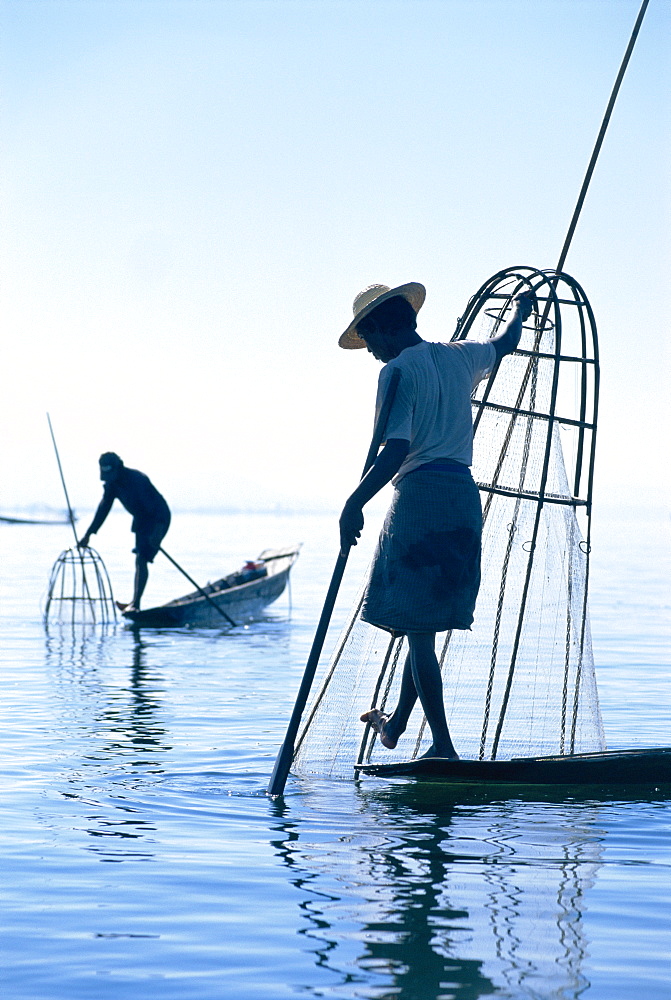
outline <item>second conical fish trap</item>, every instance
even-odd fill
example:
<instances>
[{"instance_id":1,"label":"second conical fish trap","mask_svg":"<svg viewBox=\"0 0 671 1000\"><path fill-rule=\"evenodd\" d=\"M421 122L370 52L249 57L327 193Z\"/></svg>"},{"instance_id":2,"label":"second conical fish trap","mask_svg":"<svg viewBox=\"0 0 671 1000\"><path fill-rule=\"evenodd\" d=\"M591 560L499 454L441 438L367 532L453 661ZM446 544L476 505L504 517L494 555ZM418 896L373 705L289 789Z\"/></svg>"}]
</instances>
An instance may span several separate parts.
<instances>
[{"instance_id":1,"label":"second conical fish trap","mask_svg":"<svg viewBox=\"0 0 671 1000\"><path fill-rule=\"evenodd\" d=\"M105 566L99 554L92 548L71 548L62 552L52 567L44 616L45 625L49 622L95 624L114 622L117 617L110 580Z\"/></svg>"},{"instance_id":2,"label":"second conical fish trap","mask_svg":"<svg viewBox=\"0 0 671 1000\"><path fill-rule=\"evenodd\" d=\"M567 275L516 267L493 276L470 301L452 339L485 340L500 331L516 293L533 285L538 294L538 311L526 322L518 350L474 390L472 401L475 434L473 476L481 491L483 511L482 580L472 631L451 631L437 636L437 652L442 666L446 711L451 734L460 757L487 760L526 756L569 755L605 748L595 679L587 605L592 483L599 379L596 329L591 308L580 286ZM360 620L363 587L329 663L322 664L312 701L306 709L296 743L293 767L296 772L351 777L355 764L384 763L417 757L429 750L431 735L418 704L395 751L383 749L373 731L358 720L361 713L373 706L391 712L396 701L408 643Z\"/></svg>"}]
</instances>

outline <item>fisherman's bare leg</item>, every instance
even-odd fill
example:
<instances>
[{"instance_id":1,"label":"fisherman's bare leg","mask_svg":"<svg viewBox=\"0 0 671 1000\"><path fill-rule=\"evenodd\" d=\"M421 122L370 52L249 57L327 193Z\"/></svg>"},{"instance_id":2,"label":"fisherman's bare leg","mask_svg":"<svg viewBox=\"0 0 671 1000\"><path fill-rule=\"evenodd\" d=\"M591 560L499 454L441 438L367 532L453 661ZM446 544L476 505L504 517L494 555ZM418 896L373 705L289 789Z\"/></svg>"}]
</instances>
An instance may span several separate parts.
<instances>
[{"instance_id":1,"label":"fisherman's bare leg","mask_svg":"<svg viewBox=\"0 0 671 1000\"><path fill-rule=\"evenodd\" d=\"M418 696L412 674L411 655L409 651L405 659L398 701L397 705L393 712L389 715L375 708L361 715L361 721L370 723L379 735L382 745L390 749L395 748L398 740L407 727L408 721Z\"/></svg>"},{"instance_id":2,"label":"fisherman's bare leg","mask_svg":"<svg viewBox=\"0 0 671 1000\"><path fill-rule=\"evenodd\" d=\"M125 609L137 611L140 610L140 602L148 580L148 561L139 555L136 555L136 565L133 598L130 605Z\"/></svg>"},{"instance_id":3,"label":"fisherman's bare leg","mask_svg":"<svg viewBox=\"0 0 671 1000\"><path fill-rule=\"evenodd\" d=\"M377 708L374 708L363 713L360 717L360 721L369 724L378 735L381 744L388 749L394 749L397 742L396 738L390 736L387 730L387 726L389 718L386 714Z\"/></svg>"},{"instance_id":4,"label":"fisherman's bare leg","mask_svg":"<svg viewBox=\"0 0 671 1000\"><path fill-rule=\"evenodd\" d=\"M426 756L458 759L447 725L443 699L443 688L440 668L435 651L435 633L421 632L408 633L408 638L413 681L433 737L433 744Z\"/></svg>"},{"instance_id":5,"label":"fisherman's bare leg","mask_svg":"<svg viewBox=\"0 0 671 1000\"><path fill-rule=\"evenodd\" d=\"M444 709L442 681L439 664L435 652L435 633L408 633L408 641L410 649L405 661L397 706L389 716L376 709L363 714L361 720L370 723L378 733L383 746L393 749L406 728L412 711L419 695L423 710L432 732L433 744L426 756L434 756L457 759L458 757L450 736Z\"/></svg>"},{"instance_id":6,"label":"fisherman's bare leg","mask_svg":"<svg viewBox=\"0 0 671 1000\"><path fill-rule=\"evenodd\" d=\"M382 733L384 737L384 745L391 743L395 746L401 735L405 732L410 716L418 697L417 691L413 677L411 658L411 652L407 653L404 665L399 696L396 708L385 720Z\"/></svg>"}]
</instances>

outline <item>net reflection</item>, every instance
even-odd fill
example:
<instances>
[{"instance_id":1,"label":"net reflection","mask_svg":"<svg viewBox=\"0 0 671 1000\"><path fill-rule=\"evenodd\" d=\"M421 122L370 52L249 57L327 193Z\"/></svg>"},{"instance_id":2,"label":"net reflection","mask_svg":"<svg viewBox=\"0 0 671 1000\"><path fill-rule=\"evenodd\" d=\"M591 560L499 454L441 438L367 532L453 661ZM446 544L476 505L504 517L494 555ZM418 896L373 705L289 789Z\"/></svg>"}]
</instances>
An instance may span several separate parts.
<instances>
[{"instance_id":1,"label":"net reflection","mask_svg":"<svg viewBox=\"0 0 671 1000\"><path fill-rule=\"evenodd\" d=\"M117 634L117 628L113 625L93 626L87 623L48 622L44 624L46 661L47 666L55 669L61 677L71 677L80 682L106 662L105 652L108 647L110 638Z\"/></svg>"},{"instance_id":2,"label":"net reflection","mask_svg":"<svg viewBox=\"0 0 671 1000\"><path fill-rule=\"evenodd\" d=\"M137 844L155 832L155 827L137 808L122 800L126 793L147 778L162 774L162 758L171 749L162 704L162 681L147 663L148 644L138 630L121 632L113 627L108 628L51 624L46 634L46 664L52 671L59 729L57 768L66 809L59 820L86 835L85 849L100 856L100 860L119 861L151 856L154 850L145 843Z\"/></svg>"},{"instance_id":3,"label":"net reflection","mask_svg":"<svg viewBox=\"0 0 671 1000\"><path fill-rule=\"evenodd\" d=\"M291 820L288 810L278 807L280 837L273 844L291 872L291 881L300 894L305 937L310 940L316 963L329 969L343 985L365 979L374 996L391 1000L441 1000L483 997L491 995L578 998L588 985L582 970L588 945L583 921L587 894L599 869L603 831L598 828L600 805L589 802L488 799L480 790L469 799L435 786L396 785L382 790L358 789L353 808L357 815L350 825L357 833L325 832L323 826ZM313 801L322 793L310 791L310 808L329 811L327 800Z\"/></svg>"},{"instance_id":4,"label":"net reflection","mask_svg":"<svg viewBox=\"0 0 671 1000\"><path fill-rule=\"evenodd\" d=\"M149 644L138 629L119 634L115 629L56 627L51 626L46 637L46 665L55 668L57 692L67 718L67 725L74 727L78 734L95 739L95 751L84 758L88 761L118 761L118 756L138 765L158 764L158 758L144 755L164 752L172 748L165 740L167 730L162 721L162 681L145 660Z\"/></svg>"}]
</instances>

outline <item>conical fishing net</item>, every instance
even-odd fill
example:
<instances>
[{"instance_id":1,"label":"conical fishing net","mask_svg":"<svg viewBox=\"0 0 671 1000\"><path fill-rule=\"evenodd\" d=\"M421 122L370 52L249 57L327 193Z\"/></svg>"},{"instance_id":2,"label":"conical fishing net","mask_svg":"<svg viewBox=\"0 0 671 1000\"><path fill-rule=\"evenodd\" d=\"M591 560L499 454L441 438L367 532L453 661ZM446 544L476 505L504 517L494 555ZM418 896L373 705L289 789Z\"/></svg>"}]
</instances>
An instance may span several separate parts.
<instances>
[{"instance_id":1,"label":"conical fishing net","mask_svg":"<svg viewBox=\"0 0 671 1000\"><path fill-rule=\"evenodd\" d=\"M79 624L107 624L116 621L116 611L110 579L101 556L95 549L78 547L64 550L52 567L44 613L44 623Z\"/></svg>"},{"instance_id":2,"label":"conical fishing net","mask_svg":"<svg viewBox=\"0 0 671 1000\"><path fill-rule=\"evenodd\" d=\"M604 749L587 607L592 482L598 390L598 358L593 314L581 288L568 276L518 267L495 275L471 300L453 338L484 340L498 332L515 294L531 284L538 293L538 310L526 323L519 347L472 395L475 434L473 476L480 488L483 511L482 580L472 630L443 633L436 637L436 650L442 668L445 704L450 731L460 757L485 759L581 753ZM383 748L371 728L359 722L360 714L373 706L391 713L396 703L408 642L362 621L359 614L366 579L329 661L321 663L296 741L293 771L350 778L357 763L388 763L423 755L432 743L419 702L395 751Z\"/></svg>"}]
</instances>

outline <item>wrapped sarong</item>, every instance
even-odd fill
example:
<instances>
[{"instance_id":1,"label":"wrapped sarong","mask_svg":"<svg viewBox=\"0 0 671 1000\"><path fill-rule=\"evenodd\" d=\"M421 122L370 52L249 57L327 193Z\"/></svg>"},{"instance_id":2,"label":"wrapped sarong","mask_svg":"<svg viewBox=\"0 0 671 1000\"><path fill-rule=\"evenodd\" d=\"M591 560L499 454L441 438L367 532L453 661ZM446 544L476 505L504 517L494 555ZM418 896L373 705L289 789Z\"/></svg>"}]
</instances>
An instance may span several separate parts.
<instances>
[{"instance_id":1,"label":"wrapped sarong","mask_svg":"<svg viewBox=\"0 0 671 1000\"><path fill-rule=\"evenodd\" d=\"M458 470L421 468L407 474L398 483L380 535L361 612L364 621L399 635L412 631L440 632L452 629L470 629L480 582L480 559L482 516L479 491L465 465Z\"/></svg>"}]
</instances>

